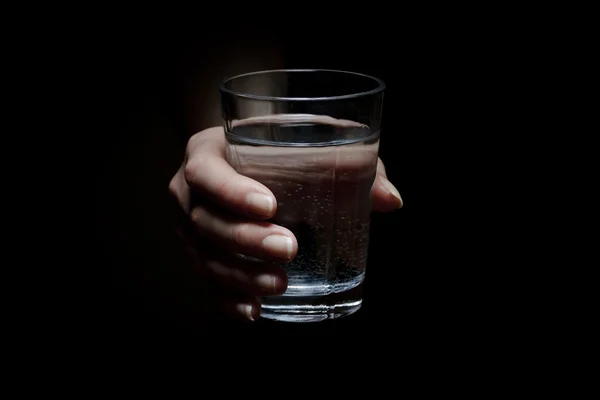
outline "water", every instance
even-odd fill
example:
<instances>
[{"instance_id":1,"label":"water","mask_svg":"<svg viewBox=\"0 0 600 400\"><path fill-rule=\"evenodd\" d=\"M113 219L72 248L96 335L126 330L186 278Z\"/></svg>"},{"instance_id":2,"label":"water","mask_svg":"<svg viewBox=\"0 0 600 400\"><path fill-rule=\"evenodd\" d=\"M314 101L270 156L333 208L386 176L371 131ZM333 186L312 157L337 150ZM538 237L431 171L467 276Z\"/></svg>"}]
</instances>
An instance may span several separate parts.
<instances>
[{"instance_id":1,"label":"water","mask_svg":"<svg viewBox=\"0 0 600 400\"><path fill-rule=\"evenodd\" d=\"M288 228L296 236L299 248L296 258L283 266L288 274L288 288L283 296L263 298L262 316L269 318L290 321L314 321L346 315L359 309L362 299L359 287L364 280L369 241L369 230L371 207L370 192L376 173L379 139L379 132L371 132L368 127L348 122L303 116L286 116L280 121L266 123L261 119L234 126L227 134L227 157L232 166L240 173L259 181L271 190L277 199L278 209L271 222Z\"/></svg>"}]
</instances>

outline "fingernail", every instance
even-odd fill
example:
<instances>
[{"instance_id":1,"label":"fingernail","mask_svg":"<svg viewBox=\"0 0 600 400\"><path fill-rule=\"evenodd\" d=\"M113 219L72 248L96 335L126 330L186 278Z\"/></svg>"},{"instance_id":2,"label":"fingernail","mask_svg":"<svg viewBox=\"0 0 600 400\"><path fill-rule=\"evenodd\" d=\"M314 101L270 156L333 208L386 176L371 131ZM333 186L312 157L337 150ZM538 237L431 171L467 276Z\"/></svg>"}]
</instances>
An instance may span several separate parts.
<instances>
[{"instance_id":1,"label":"fingernail","mask_svg":"<svg viewBox=\"0 0 600 400\"><path fill-rule=\"evenodd\" d=\"M255 319L252 314L253 308L253 306L249 304L237 304L236 306L236 310L246 318L251 321L255 321Z\"/></svg>"},{"instance_id":2,"label":"fingernail","mask_svg":"<svg viewBox=\"0 0 600 400\"><path fill-rule=\"evenodd\" d=\"M273 201L271 197L263 194L255 193L249 193L246 198L246 202L250 211L256 214L264 216L271 217L274 207Z\"/></svg>"},{"instance_id":3,"label":"fingernail","mask_svg":"<svg viewBox=\"0 0 600 400\"><path fill-rule=\"evenodd\" d=\"M292 239L286 236L278 235L272 235L265 238L262 243L264 248L270 252L275 253L279 257L285 259L291 259L292 251Z\"/></svg>"},{"instance_id":4,"label":"fingernail","mask_svg":"<svg viewBox=\"0 0 600 400\"><path fill-rule=\"evenodd\" d=\"M401 197L399 192L391 182L385 178L381 177L381 180L383 184L390 193L399 200L399 204L398 208L402 208L403 206L403 201Z\"/></svg>"},{"instance_id":5,"label":"fingernail","mask_svg":"<svg viewBox=\"0 0 600 400\"><path fill-rule=\"evenodd\" d=\"M255 282L258 287L262 290L268 293L277 294L276 277L269 274L262 274L255 277Z\"/></svg>"}]
</instances>

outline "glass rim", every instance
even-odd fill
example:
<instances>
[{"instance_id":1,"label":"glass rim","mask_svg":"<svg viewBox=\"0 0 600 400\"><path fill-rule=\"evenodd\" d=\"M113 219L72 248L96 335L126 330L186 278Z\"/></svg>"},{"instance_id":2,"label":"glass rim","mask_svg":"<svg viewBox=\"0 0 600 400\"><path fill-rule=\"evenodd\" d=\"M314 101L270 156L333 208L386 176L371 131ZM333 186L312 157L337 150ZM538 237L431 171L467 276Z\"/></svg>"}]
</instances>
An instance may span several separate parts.
<instances>
[{"instance_id":1,"label":"glass rim","mask_svg":"<svg viewBox=\"0 0 600 400\"><path fill-rule=\"evenodd\" d=\"M227 78L221 82L219 87L221 92L229 94L233 96L255 100L272 101L325 101L351 99L361 97L377 94L383 92L386 86L383 80L370 75L350 71L331 69L272 69L270 70L263 70L240 74ZM343 95L319 97L295 97L277 96L259 95L237 91L226 88L227 83L240 78L251 76L264 75L274 73L286 73L289 72L328 72L342 74L352 75L357 77L366 78L375 82L378 86L368 91L347 94Z\"/></svg>"}]
</instances>

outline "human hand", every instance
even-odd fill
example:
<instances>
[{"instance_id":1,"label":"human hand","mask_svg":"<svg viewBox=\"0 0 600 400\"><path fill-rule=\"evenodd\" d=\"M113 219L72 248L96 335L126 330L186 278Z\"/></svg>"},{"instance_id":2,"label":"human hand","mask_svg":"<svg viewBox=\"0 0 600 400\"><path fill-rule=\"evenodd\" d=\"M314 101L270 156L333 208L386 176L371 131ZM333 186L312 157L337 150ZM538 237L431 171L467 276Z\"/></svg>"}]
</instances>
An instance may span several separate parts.
<instances>
[{"instance_id":1,"label":"human hand","mask_svg":"<svg viewBox=\"0 0 600 400\"><path fill-rule=\"evenodd\" d=\"M222 128L214 127L195 134L188 142L183 163L169 184L169 190L187 216L190 227L181 231L198 266L205 273L211 306L214 310L242 320L256 321L260 314L260 296L276 295L285 292L287 285L287 276L279 264L291 261L296 255L298 244L291 231L268 221L276 212L277 202L271 191L259 182L239 174L230 166L226 159L225 137ZM387 178L383 162L378 158L377 174L371 190L373 212L388 212L402 207L402 201L398 192ZM257 262L241 256L241 254L259 259L264 262Z\"/></svg>"}]
</instances>

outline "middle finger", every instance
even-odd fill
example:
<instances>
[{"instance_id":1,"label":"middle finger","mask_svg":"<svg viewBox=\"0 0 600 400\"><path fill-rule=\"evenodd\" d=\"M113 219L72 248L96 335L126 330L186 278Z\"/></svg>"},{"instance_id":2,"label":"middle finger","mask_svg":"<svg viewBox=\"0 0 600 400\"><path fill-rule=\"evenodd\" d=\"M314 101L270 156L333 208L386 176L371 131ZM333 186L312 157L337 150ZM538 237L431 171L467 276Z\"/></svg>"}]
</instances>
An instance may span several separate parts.
<instances>
[{"instance_id":1,"label":"middle finger","mask_svg":"<svg viewBox=\"0 0 600 400\"><path fill-rule=\"evenodd\" d=\"M266 221L252 221L229 215L206 204L201 203L194 206L190 213L190 217L197 231L206 238L213 241L231 251L268 261L290 262L295 256L298 246L296 239L292 232L285 228Z\"/></svg>"}]
</instances>

